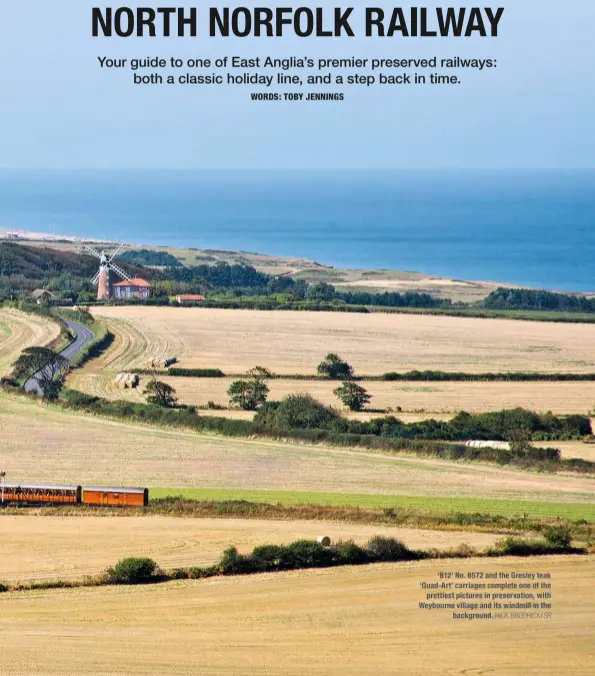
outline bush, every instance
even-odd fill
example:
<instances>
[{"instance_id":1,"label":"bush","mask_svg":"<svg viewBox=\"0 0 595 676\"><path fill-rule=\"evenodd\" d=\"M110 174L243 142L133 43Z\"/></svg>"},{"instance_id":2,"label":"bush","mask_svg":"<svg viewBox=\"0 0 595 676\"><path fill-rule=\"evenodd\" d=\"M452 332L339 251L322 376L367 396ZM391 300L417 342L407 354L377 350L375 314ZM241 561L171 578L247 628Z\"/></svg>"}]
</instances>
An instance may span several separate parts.
<instances>
[{"instance_id":1,"label":"bush","mask_svg":"<svg viewBox=\"0 0 595 676\"><path fill-rule=\"evenodd\" d=\"M170 574L171 579L177 580L182 579L187 579L189 576L189 572L182 568L177 568L173 570L172 570Z\"/></svg>"},{"instance_id":2,"label":"bush","mask_svg":"<svg viewBox=\"0 0 595 676\"><path fill-rule=\"evenodd\" d=\"M263 545L255 548L252 553L251 557L253 561L255 569L261 572L265 572L279 569L285 550L284 546L270 545Z\"/></svg>"},{"instance_id":3,"label":"bush","mask_svg":"<svg viewBox=\"0 0 595 676\"><path fill-rule=\"evenodd\" d=\"M560 468L569 471L580 473L593 473L595 470L595 463L592 461L586 460L582 458L561 458L559 462L560 464Z\"/></svg>"},{"instance_id":4,"label":"bush","mask_svg":"<svg viewBox=\"0 0 595 676\"><path fill-rule=\"evenodd\" d=\"M75 390L64 390L63 396L68 405L74 408L85 409L96 407L95 406L102 401L96 396L89 395Z\"/></svg>"},{"instance_id":5,"label":"bush","mask_svg":"<svg viewBox=\"0 0 595 676\"><path fill-rule=\"evenodd\" d=\"M555 553L555 550L544 541L531 541L516 537L508 537L496 542L494 548L487 550L486 555L491 556L531 556Z\"/></svg>"},{"instance_id":6,"label":"bush","mask_svg":"<svg viewBox=\"0 0 595 676\"><path fill-rule=\"evenodd\" d=\"M308 394L294 394L286 396L279 404L273 404L269 407L263 408L262 414L258 412L254 419L256 425L261 424L270 429L280 430L303 429L313 429L322 430L332 428L341 423L342 418L338 412L318 401Z\"/></svg>"},{"instance_id":7,"label":"bush","mask_svg":"<svg viewBox=\"0 0 595 676\"><path fill-rule=\"evenodd\" d=\"M155 572L157 565L151 558L126 558L119 561L114 567L110 568L106 571L107 577L110 582L117 584L140 584L150 581Z\"/></svg>"},{"instance_id":8,"label":"bush","mask_svg":"<svg viewBox=\"0 0 595 676\"><path fill-rule=\"evenodd\" d=\"M411 560L419 557L414 552L410 550L401 542L395 538L380 536L373 536L368 542L366 547L372 560L379 561L394 561Z\"/></svg>"},{"instance_id":9,"label":"bush","mask_svg":"<svg viewBox=\"0 0 595 676\"><path fill-rule=\"evenodd\" d=\"M231 575L244 574L254 572L254 568L250 559L250 558L239 554L237 548L232 546L225 550L217 567L219 572L224 575Z\"/></svg>"},{"instance_id":10,"label":"bush","mask_svg":"<svg viewBox=\"0 0 595 676\"><path fill-rule=\"evenodd\" d=\"M465 543L463 543L457 547L445 550L443 549L440 550L433 548L427 551L426 554L428 558L436 559L449 558L466 558L478 556L478 552L474 549Z\"/></svg>"},{"instance_id":11,"label":"bush","mask_svg":"<svg viewBox=\"0 0 595 676\"><path fill-rule=\"evenodd\" d=\"M5 387L9 388L18 386L18 382L13 378L6 376L0 378L0 387Z\"/></svg>"},{"instance_id":12,"label":"bush","mask_svg":"<svg viewBox=\"0 0 595 676\"><path fill-rule=\"evenodd\" d=\"M331 547L332 552L336 554L337 559L341 564L352 565L363 564L369 562L369 554L365 549L356 544L351 540L347 541L339 541Z\"/></svg>"},{"instance_id":13,"label":"bush","mask_svg":"<svg viewBox=\"0 0 595 676\"><path fill-rule=\"evenodd\" d=\"M543 534L545 540L551 548L552 547L562 549L569 549L571 545L572 539L569 528L564 525L554 525L546 528Z\"/></svg>"},{"instance_id":14,"label":"bush","mask_svg":"<svg viewBox=\"0 0 595 676\"><path fill-rule=\"evenodd\" d=\"M281 569L297 569L317 567L324 567L332 564L333 557L332 552L321 544L315 541L303 540L299 540L285 546L280 563Z\"/></svg>"},{"instance_id":15,"label":"bush","mask_svg":"<svg viewBox=\"0 0 595 676\"><path fill-rule=\"evenodd\" d=\"M217 575L218 571L217 566L210 566L208 567L190 567L187 572L188 579L201 579Z\"/></svg>"},{"instance_id":16,"label":"bush","mask_svg":"<svg viewBox=\"0 0 595 676\"><path fill-rule=\"evenodd\" d=\"M0 583L0 593L8 592L9 591L9 587L7 585Z\"/></svg>"}]
</instances>

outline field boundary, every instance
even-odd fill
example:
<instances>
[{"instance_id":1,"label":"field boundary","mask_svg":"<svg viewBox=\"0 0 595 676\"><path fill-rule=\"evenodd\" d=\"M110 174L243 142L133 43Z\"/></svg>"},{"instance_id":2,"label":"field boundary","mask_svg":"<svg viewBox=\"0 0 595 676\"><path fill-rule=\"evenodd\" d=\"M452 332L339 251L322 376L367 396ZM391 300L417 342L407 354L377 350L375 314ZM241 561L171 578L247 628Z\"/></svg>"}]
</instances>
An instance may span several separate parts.
<instances>
[{"instance_id":1,"label":"field boundary","mask_svg":"<svg viewBox=\"0 0 595 676\"><path fill-rule=\"evenodd\" d=\"M392 307L376 305L367 305L311 304L307 306L296 303L277 304L263 300L222 300L208 299L196 304L181 304L162 301L158 302L142 302L114 303L114 306L179 307L190 308L246 310L255 310L277 312L288 311L356 313L408 314L461 317L485 319L508 319L518 321L530 321L552 323L573 323L590 324L595 323L595 314L565 311L513 310L498 310L494 309L457 307L447 308L436 308ZM96 302L87 302L80 304L89 307L101 304Z\"/></svg>"},{"instance_id":2,"label":"field boundary","mask_svg":"<svg viewBox=\"0 0 595 676\"><path fill-rule=\"evenodd\" d=\"M332 446L347 447L391 453L410 453L422 457L434 457L452 461L483 462L526 470L546 471L552 473L563 471L585 474L595 474L595 462L577 458L561 458L559 449L531 447L523 451L466 445L461 440L442 441L436 434L432 436L416 435L383 435L367 431L343 430L293 427L288 429L271 428L257 422L213 416L200 416L194 407L165 408L154 405L117 400L111 401L74 390L65 390L62 402L64 408L113 419L124 419L152 424L162 427L177 427L199 432L204 432L236 437L257 437L280 441L285 440L315 444L324 443ZM405 423L412 426L416 423Z\"/></svg>"},{"instance_id":3,"label":"field boundary","mask_svg":"<svg viewBox=\"0 0 595 676\"><path fill-rule=\"evenodd\" d=\"M389 372L379 375L360 374L351 376L348 380L354 381L381 382L532 382L552 382L595 381L595 372L589 373L573 373L555 372L549 373L527 372L472 373L462 372L425 371L414 370L406 372ZM226 373L218 368L193 368L174 367L166 369L137 369L137 373L146 374L156 373L173 377L214 378L246 378L249 373ZM338 382L342 379L333 379L316 374L293 374L271 373L266 376L266 380L286 380L328 382L333 383Z\"/></svg>"},{"instance_id":4,"label":"field boundary","mask_svg":"<svg viewBox=\"0 0 595 676\"><path fill-rule=\"evenodd\" d=\"M195 566L163 570L150 558L132 557L123 559L100 575L91 576L78 580L61 580L8 584L0 584L0 593L72 588L163 583L178 580L196 580L221 576L256 575L301 570L374 565L380 563L401 563L413 561L439 559L443 560L456 559L508 557L530 558L555 555L564 556L589 555L590 549L553 544L547 532L541 540L509 537L499 541L492 547L479 552L465 544L449 550L411 550L395 538L374 535L365 546L356 545L353 541L338 541L332 545L309 540L298 540L286 545L261 545L254 548L251 554L241 555L235 546L230 546L222 553L218 563L210 566Z\"/></svg>"}]
</instances>

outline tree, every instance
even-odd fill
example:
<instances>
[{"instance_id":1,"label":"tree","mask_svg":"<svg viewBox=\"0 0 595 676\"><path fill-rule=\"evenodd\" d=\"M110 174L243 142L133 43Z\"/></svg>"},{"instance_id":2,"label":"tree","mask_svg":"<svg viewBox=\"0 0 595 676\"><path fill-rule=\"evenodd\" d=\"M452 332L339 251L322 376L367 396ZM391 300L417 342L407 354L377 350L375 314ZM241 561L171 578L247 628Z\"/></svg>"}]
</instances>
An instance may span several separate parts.
<instances>
[{"instance_id":1,"label":"tree","mask_svg":"<svg viewBox=\"0 0 595 676\"><path fill-rule=\"evenodd\" d=\"M306 294L306 299L310 301L331 301L334 297L335 293L335 289L332 285L322 281L320 281L308 286Z\"/></svg>"},{"instance_id":2,"label":"tree","mask_svg":"<svg viewBox=\"0 0 595 676\"><path fill-rule=\"evenodd\" d=\"M333 392L342 402L346 406L353 411L360 411L370 402L371 398L366 389L352 381L344 381L342 385L336 388Z\"/></svg>"},{"instance_id":3,"label":"tree","mask_svg":"<svg viewBox=\"0 0 595 676\"><path fill-rule=\"evenodd\" d=\"M379 536L374 536L367 542L367 549L372 558L377 561L393 561L408 560L416 558L416 553L410 550L401 542L395 538Z\"/></svg>"},{"instance_id":4,"label":"tree","mask_svg":"<svg viewBox=\"0 0 595 676\"><path fill-rule=\"evenodd\" d=\"M154 376L146 387L143 394L147 395L147 402L163 407L170 408L175 406L178 400L176 396L176 390L168 384L157 380Z\"/></svg>"},{"instance_id":5,"label":"tree","mask_svg":"<svg viewBox=\"0 0 595 676\"><path fill-rule=\"evenodd\" d=\"M18 380L22 379L26 381L34 377L37 382L39 390L45 398L52 400L57 399L61 390L63 382L63 376L69 366L69 361L64 357L47 348L37 347L30 347L24 349L19 357L13 365L13 377Z\"/></svg>"},{"instance_id":6,"label":"tree","mask_svg":"<svg viewBox=\"0 0 595 676\"><path fill-rule=\"evenodd\" d=\"M258 407L266 402L269 391L267 384L262 380L256 378L252 380L242 380L234 381L230 386L227 392L231 405L239 406L243 410L256 410Z\"/></svg>"},{"instance_id":7,"label":"tree","mask_svg":"<svg viewBox=\"0 0 595 676\"><path fill-rule=\"evenodd\" d=\"M512 426L506 431L505 436L506 439L509 443L511 451L515 453L524 453L531 447L532 435L532 430L525 426L519 425L517 426Z\"/></svg>"},{"instance_id":8,"label":"tree","mask_svg":"<svg viewBox=\"0 0 595 676\"><path fill-rule=\"evenodd\" d=\"M230 404L238 406L244 410L255 410L260 406L266 402L269 390L265 380L273 376L271 371L261 366L256 366L248 371L248 375L252 377L252 380L239 380L232 383L227 392L230 399Z\"/></svg>"},{"instance_id":9,"label":"tree","mask_svg":"<svg viewBox=\"0 0 595 676\"><path fill-rule=\"evenodd\" d=\"M296 300L304 300L308 289L308 285L306 281L302 279L298 279L294 284L291 291Z\"/></svg>"},{"instance_id":10,"label":"tree","mask_svg":"<svg viewBox=\"0 0 595 676\"><path fill-rule=\"evenodd\" d=\"M340 358L337 354L329 353L321 363L317 366L317 372L321 375L333 380L350 380L353 376L353 368L346 362Z\"/></svg>"},{"instance_id":11,"label":"tree","mask_svg":"<svg viewBox=\"0 0 595 676\"><path fill-rule=\"evenodd\" d=\"M279 276L273 278L268 282L267 286L267 290L269 294L285 293L286 292L291 291L295 283L291 277L287 276Z\"/></svg>"},{"instance_id":12,"label":"tree","mask_svg":"<svg viewBox=\"0 0 595 676\"><path fill-rule=\"evenodd\" d=\"M81 322L85 324L92 324L94 320L92 315L89 310L85 307L78 306L73 309L76 316L77 321Z\"/></svg>"},{"instance_id":13,"label":"tree","mask_svg":"<svg viewBox=\"0 0 595 676\"><path fill-rule=\"evenodd\" d=\"M268 369L264 367L260 366L256 366L248 371L248 375L252 376L255 380L259 380L263 381L266 379L272 378L274 374Z\"/></svg>"}]
</instances>

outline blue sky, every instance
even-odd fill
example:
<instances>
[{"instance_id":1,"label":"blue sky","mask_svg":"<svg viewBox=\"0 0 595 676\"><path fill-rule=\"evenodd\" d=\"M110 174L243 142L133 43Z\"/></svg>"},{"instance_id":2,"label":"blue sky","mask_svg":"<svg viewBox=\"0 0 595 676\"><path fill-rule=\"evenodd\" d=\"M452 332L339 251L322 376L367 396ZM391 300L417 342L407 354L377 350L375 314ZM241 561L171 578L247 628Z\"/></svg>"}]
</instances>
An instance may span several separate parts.
<instances>
[{"instance_id":1,"label":"blue sky","mask_svg":"<svg viewBox=\"0 0 595 676\"><path fill-rule=\"evenodd\" d=\"M507 4L498 39L366 39L360 28L357 38L325 39L285 37L281 39L164 38L95 39L91 37L91 7L100 4L97 0L21 0L0 5L0 166L35 168L359 168L582 168L595 166L595 90L591 68L594 49L595 3L591 0L575 0L567 4L541 0L516 0ZM253 103L248 95L255 87L134 87L130 72L101 71L96 57L214 57L229 56L406 58L420 56L498 58L497 70L464 74L464 84L451 87L344 87L345 101L325 104ZM336 4L322 0L310 6L332 7ZM386 2L369 4L389 8Z\"/></svg>"}]
</instances>

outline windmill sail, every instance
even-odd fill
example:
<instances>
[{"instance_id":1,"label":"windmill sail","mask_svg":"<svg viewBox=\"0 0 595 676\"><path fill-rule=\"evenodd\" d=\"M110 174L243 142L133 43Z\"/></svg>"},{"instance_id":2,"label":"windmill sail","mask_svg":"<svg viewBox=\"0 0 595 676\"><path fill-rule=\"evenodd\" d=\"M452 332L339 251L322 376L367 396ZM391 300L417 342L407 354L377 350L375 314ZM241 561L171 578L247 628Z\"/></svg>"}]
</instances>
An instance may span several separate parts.
<instances>
[{"instance_id":1,"label":"windmill sail","mask_svg":"<svg viewBox=\"0 0 595 676\"><path fill-rule=\"evenodd\" d=\"M119 266L112 261L125 245L121 242L113 253L108 254L103 250L100 251L88 245L84 247L89 253L99 259L99 269L91 281L93 285L97 284L97 300L108 300L112 294L112 289L114 281L113 276L116 275L125 281L130 281L131 277Z\"/></svg>"}]
</instances>

